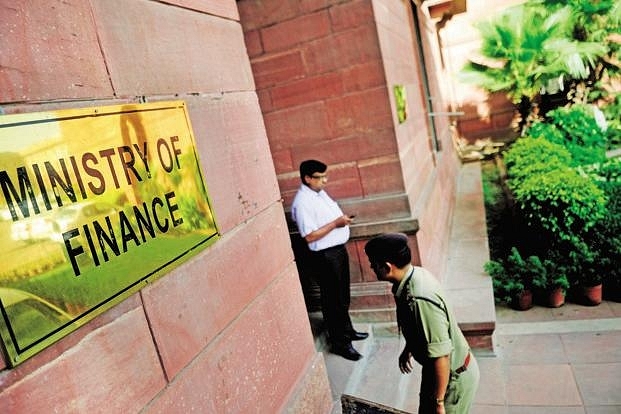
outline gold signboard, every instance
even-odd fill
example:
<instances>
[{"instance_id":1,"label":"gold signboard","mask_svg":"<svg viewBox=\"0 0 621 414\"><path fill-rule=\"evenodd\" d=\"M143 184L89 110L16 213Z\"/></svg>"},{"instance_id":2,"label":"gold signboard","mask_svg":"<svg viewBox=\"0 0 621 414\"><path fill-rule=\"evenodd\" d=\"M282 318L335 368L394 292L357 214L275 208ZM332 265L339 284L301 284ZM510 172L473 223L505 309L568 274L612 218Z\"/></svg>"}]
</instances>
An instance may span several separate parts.
<instances>
[{"instance_id":1,"label":"gold signboard","mask_svg":"<svg viewBox=\"0 0 621 414\"><path fill-rule=\"evenodd\" d=\"M199 166L191 127L185 104L180 101L0 116L0 335L11 364L18 364L141 288L148 282L216 240L218 233Z\"/></svg>"}]
</instances>

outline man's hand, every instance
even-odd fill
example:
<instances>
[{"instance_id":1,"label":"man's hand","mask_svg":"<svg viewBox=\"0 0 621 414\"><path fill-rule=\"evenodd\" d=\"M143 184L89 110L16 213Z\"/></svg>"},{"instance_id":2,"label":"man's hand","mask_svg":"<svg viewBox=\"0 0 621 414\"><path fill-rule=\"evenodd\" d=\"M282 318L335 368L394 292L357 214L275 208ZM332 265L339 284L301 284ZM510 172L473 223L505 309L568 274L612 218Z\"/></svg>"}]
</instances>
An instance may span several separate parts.
<instances>
[{"instance_id":1,"label":"man's hand","mask_svg":"<svg viewBox=\"0 0 621 414\"><path fill-rule=\"evenodd\" d=\"M353 220L353 218L346 215L343 215L334 220L335 227L340 228L340 227L344 227L350 224Z\"/></svg>"},{"instance_id":2,"label":"man's hand","mask_svg":"<svg viewBox=\"0 0 621 414\"><path fill-rule=\"evenodd\" d=\"M308 234L304 238L307 243L311 243L320 239L324 237L329 233L335 229L340 227L344 227L348 225L353 221L353 217L350 217L346 215L343 215L326 224L320 228Z\"/></svg>"},{"instance_id":3,"label":"man's hand","mask_svg":"<svg viewBox=\"0 0 621 414\"><path fill-rule=\"evenodd\" d=\"M408 374L412 372L412 356L410 352L405 348L404 349L399 357L399 367L402 373L404 374Z\"/></svg>"}]
</instances>

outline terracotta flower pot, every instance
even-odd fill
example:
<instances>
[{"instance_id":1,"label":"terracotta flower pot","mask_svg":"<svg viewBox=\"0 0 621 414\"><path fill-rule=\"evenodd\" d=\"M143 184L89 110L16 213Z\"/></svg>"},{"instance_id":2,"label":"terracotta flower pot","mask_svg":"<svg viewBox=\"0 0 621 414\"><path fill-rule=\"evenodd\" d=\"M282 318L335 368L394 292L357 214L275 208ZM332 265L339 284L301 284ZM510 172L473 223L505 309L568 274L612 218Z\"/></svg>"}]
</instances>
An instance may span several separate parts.
<instances>
[{"instance_id":1,"label":"terracotta flower pot","mask_svg":"<svg viewBox=\"0 0 621 414\"><path fill-rule=\"evenodd\" d=\"M561 288L555 288L547 292L547 299L546 306L553 308L557 308L565 304L565 291Z\"/></svg>"},{"instance_id":2,"label":"terracotta flower pot","mask_svg":"<svg viewBox=\"0 0 621 414\"><path fill-rule=\"evenodd\" d=\"M599 305L602 301L602 284L599 284L595 286L582 286L580 291L583 304L587 306L595 306Z\"/></svg>"},{"instance_id":3,"label":"terracotta flower pot","mask_svg":"<svg viewBox=\"0 0 621 414\"><path fill-rule=\"evenodd\" d=\"M511 303L511 307L516 310L523 311L530 309L533 305L533 293L529 290L524 290L519 294L514 297Z\"/></svg>"}]
</instances>

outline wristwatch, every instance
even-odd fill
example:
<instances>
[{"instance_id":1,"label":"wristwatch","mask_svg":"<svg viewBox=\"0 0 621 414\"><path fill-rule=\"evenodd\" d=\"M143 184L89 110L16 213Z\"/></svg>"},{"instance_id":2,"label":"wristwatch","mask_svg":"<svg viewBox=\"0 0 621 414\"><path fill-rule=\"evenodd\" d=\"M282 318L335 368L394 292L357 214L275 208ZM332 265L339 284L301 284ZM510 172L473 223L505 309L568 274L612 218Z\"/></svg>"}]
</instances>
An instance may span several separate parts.
<instances>
[{"instance_id":1,"label":"wristwatch","mask_svg":"<svg viewBox=\"0 0 621 414\"><path fill-rule=\"evenodd\" d=\"M442 405L444 403L444 399L442 398L436 398L435 401L436 401L436 405Z\"/></svg>"}]
</instances>

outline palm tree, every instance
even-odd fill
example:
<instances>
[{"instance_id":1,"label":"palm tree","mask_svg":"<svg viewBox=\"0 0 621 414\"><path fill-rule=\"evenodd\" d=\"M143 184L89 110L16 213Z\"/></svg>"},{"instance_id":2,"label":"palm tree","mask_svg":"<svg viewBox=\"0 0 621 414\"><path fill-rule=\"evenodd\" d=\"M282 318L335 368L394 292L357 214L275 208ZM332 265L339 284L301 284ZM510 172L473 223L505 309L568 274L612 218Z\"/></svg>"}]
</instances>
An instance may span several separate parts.
<instances>
[{"instance_id":1,"label":"palm tree","mask_svg":"<svg viewBox=\"0 0 621 414\"><path fill-rule=\"evenodd\" d=\"M519 127L521 133L526 125L529 115L534 113L541 95L555 87L562 90L567 79L584 79L588 77L598 59L606 53L606 48L599 43L580 41L573 39L574 19L571 8L567 6L551 10L539 1L534 1L509 8L490 20L479 23L477 27L480 32L482 40L480 52L483 59L472 59L462 70L460 74L461 80L476 84L490 92L504 92L518 108L521 117Z\"/></svg>"},{"instance_id":2,"label":"palm tree","mask_svg":"<svg viewBox=\"0 0 621 414\"><path fill-rule=\"evenodd\" d=\"M606 101L614 100L619 91L611 86L615 79L618 83L621 72L621 63L619 59L619 51L621 47L621 2L617 0L529 0L532 1L545 1L550 7L557 8L568 6L572 8L573 28L573 36L575 40L600 43L606 47L606 54L599 59L587 78L577 81L581 86L582 93L575 94L573 101L585 103L600 100Z\"/></svg>"}]
</instances>

